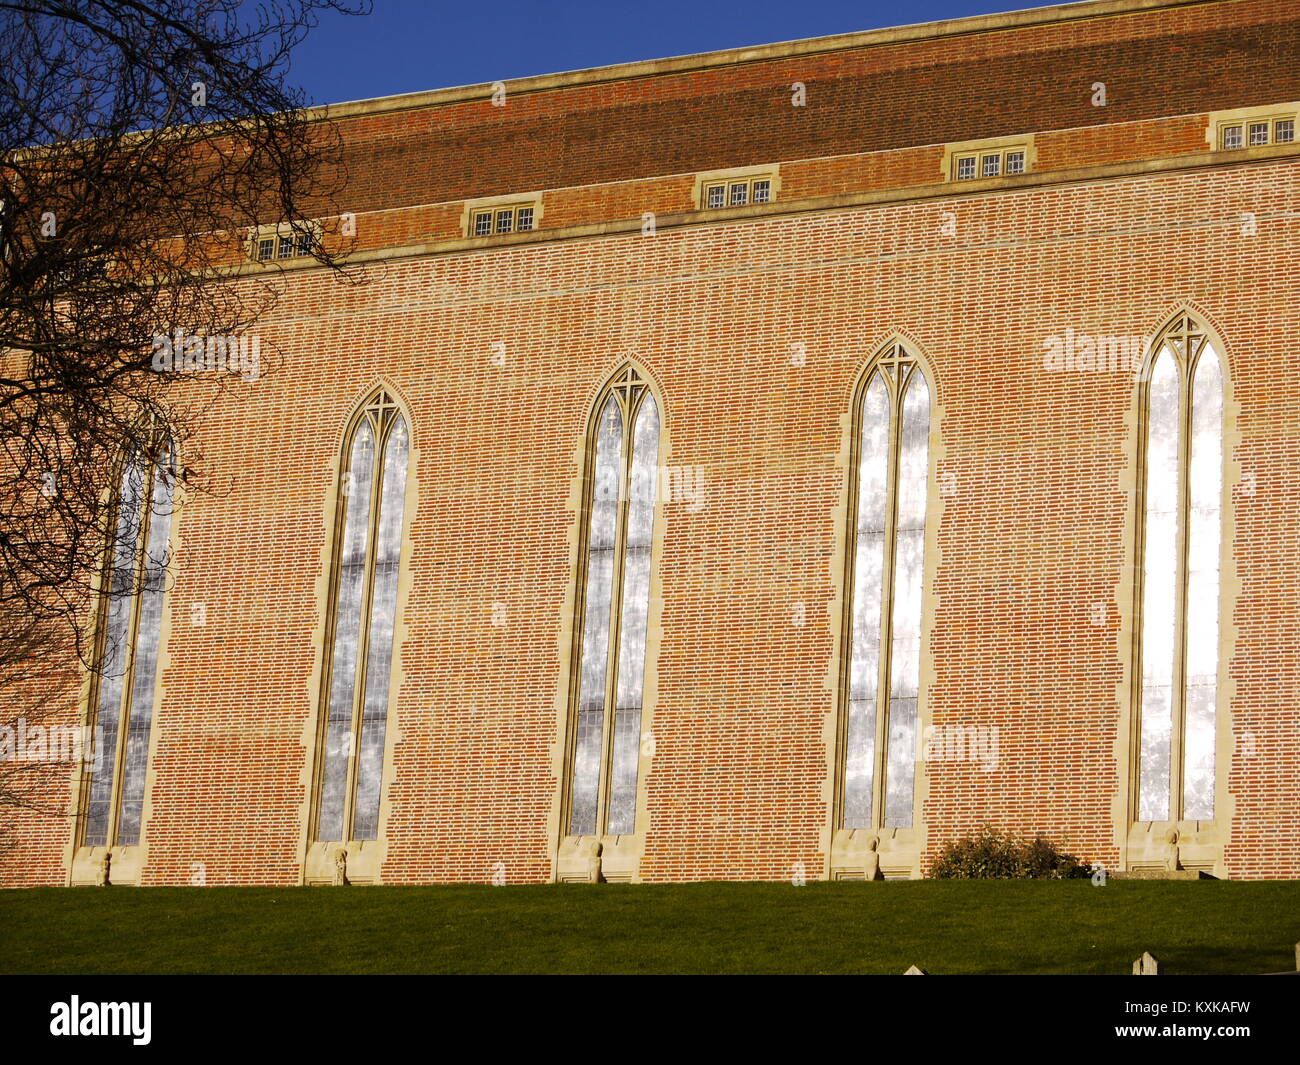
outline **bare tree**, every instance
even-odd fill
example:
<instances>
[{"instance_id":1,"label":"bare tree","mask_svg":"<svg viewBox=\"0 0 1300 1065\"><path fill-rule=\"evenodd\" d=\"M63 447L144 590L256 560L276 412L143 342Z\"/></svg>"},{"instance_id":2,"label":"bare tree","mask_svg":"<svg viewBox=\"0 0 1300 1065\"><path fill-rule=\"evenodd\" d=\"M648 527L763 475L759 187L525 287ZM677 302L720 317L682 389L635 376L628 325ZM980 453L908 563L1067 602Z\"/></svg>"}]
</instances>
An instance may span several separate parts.
<instances>
[{"instance_id":1,"label":"bare tree","mask_svg":"<svg viewBox=\"0 0 1300 1065\"><path fill-rule=\"evenodd\" d=\"M102 605L100 577L115 552L145 550L131 512L119 506L124 471L144 463L198 487L208 473L189 443L198 414L240 373L239 363L166 357L157 339L228 337L246 333L283 290L279 240L345 279L347 243L335 201L344 181L336 128L287 83L289 55L326 9L358 14L369 0L271 0L255 6L230 0L0 0L0 707L0 727L46 700L56 661L96 666L95 619ZM249 261L249 234L268 224L279 226L269 265ZM0 780L0 807L24 804L10 780ZM106 594L129 597L140 589L114 582ZM34 685L33 656L53 672Z\"/></svg>"}]
</instances>

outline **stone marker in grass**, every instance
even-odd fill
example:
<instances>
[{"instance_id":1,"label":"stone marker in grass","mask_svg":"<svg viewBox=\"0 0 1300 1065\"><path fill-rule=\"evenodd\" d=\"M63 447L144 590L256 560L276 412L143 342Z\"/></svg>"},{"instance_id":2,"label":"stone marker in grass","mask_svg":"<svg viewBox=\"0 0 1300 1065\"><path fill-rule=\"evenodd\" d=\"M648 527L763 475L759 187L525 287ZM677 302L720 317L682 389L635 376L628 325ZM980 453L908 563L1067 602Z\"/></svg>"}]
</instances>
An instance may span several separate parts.
<instances>
[{"instance_id":1,"label":"stone marker in grass","mask_svg":"<svg viewBox=\"0 0 1300 1065\"><path fill-rule=\"evenodd\" d=\"M1141 957L1134 961L1132 971L1133 975L1161 975L1163 967L1159 960L1148 952L1144 952Z\"/></svg>"}]
</instances>

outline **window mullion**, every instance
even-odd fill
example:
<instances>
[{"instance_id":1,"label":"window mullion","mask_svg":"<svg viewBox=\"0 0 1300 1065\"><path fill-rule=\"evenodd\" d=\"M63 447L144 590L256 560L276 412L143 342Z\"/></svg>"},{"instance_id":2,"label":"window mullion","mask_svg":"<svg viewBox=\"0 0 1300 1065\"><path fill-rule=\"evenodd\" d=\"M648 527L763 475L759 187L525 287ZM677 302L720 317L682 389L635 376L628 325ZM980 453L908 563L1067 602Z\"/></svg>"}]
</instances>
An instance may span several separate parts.
<instances>
[{"instance_id":1,"label":"window mullion","mask_svg":"<svg viewBox=\"0 0 1300 1065\"><path fill-rule=\"evenodd\" d=\"M1188 556L1191 495L1190 481L1191 413L1193 362L1191 347L1194 337L1183 333L1183 358L1179 370L1180 374L1178 464L1178 512L1176 552L1177 570L1175 618L1173 686L1171 694L1170 783L1170 820L1182 821L1184 783L1183 778L1186 696L1187 593L1189 560Z\"/></svg>"}]
</instances>

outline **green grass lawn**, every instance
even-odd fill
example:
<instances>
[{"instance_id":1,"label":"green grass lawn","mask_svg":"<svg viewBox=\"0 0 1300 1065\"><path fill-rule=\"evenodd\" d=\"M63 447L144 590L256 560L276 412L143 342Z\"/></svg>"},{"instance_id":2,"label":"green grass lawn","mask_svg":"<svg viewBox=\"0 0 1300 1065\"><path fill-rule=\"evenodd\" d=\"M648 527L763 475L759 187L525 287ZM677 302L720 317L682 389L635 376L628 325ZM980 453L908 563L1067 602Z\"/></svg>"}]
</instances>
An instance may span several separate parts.
<instances>
[{"instance_id":1,"label":"green grass lawn","mask_svg":"<svg viewBox=\"0 0 1300 1065\"><path fill-rule=\"evenodd\" d=\"M1075 973L1124 975L1144 949L1162 959L1169 974L1249 974L1292 970L1300 931L1300 882L1112 882L1099 888L1084 882L932 881L887 883L705 884L674 886L456 886L405 888L95 888L0 891L0 972L28 974L219 973L851 973L898 974L914 962L933 974Z\"/></svg>"}]
</instances>

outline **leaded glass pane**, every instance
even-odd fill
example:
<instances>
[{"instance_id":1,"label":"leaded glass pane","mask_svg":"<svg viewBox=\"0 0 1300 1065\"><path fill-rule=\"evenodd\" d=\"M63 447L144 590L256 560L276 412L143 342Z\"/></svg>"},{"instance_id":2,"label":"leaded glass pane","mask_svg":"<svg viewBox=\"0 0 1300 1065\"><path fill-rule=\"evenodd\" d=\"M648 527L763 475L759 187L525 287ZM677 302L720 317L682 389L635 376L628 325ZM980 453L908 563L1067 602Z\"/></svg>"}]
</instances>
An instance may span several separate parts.
<instances>
[{"instance_id":1,"label":"leaded glass pane","mask_svg":"<svg viewBox=\"0 0 1300 1065\"><path fill-rule=\"evenodd\" d=\"M368 417L356 431L349 457L347 475L344 481L346 504L334 616L335 630L332 650L328 713L320 794L317 837L321 841L343 840L343 821L349 759L353 752L353 707L362 619L375 449L374 433Z\"/></svg>"},{"instance_id":2,"label":"leaded glass pane","mask_svg":"<svg viewBox=\"0 0 1300 1065\"><path fill-rule=\"evenodd\" d=\"M617 691L612 757L610 807L606 831L612 834L631 834L634 830L636 793L640 744L650 586L653 524L658 476L659 417L654 399L647 392L637 413L633 437L621 607Z\"/></svg>"},{"instance_id":3,"label":"leaded glass pane","mask_svg":"<svg viewBox=\"0 0 1300 1065\"><path fill-rule=\"evenodd\" d=\"M623 422L616 397L610 395L599 416L588 534L576 740L572 776L570 834L587 835L595 833L601 767L612 600L614 557L616 539L623 442Z\"/></svg>"},{"instance_id":4,"label":"leaded glass pane","mask_svg":"<svg viewBox=\"0 0 1300 1065\"><path fill-rule=\"evenodd\" d=\"M1222 431L1223 411L1221 368L1215 350L1207 344L1196 365L1191 409L1190 514L1188 526L1188 559L1186 637L1186 715L1184 737L1184 819L1207 820L1214 818L1215 746L1219 639L1219 578L1223 449Z\"/></svg>"},{"instance_id":5,"label":"leaded glass pane","mask_svg":"<svg viewBox=\"0 0 1300 1065\"><path fill-rule=\"evenodd\" d=\"M174 461L168 451L154 476L149 530L143 566L143 578L136 637L132 687L127 720L126 747L123 768L120 818L115 843L131 847L139 842L151 728L154 709L167 569L169 558L169 540L174 488Z\"/></svg>"},{"instance_id":6,"label":"leaded glass pane","mask_svg":"<svg viewBox=\"0 0 1300 1065\"><path fill-rule=\"evenodd\" d=\"M926 513L928 495L929 387L919 366L915 366L908 380L902 407L897 488L889 717L888 764L886 776L885 827L910 827L912 823L914 779L917 744L917 704L919 691Z\"/></svg>"},{"instance_id":7,"label":"leaded glass pane","mask_svg":"<svg viewBox=\"0 0 1300 1065\"><path fill-rule=\"evenodd\" d=\"M1162 821L1170 818L1170 779L1176 610L1178 508L1179 502L1179 372L1173 352L1165 348L1156 357L1149 384L1144 486L1145 502L1142 614L1142 675L1139 792L1139 820Z\"/></svg>"},{"instance_id":8,"label":"leaded glass pane","mask_svg":"<svg viewBox=\"0 0 1300 1065\"><path fill-rule=\"evenodd\" d=\"M103 645L99 661L99 687L97 696L95 750L88 796L84 842L85 846L103 846L108 844L122 702L129 657L130 624L135 590L136 570L145 488L145 470L137 460L127 462L120 488L118 514L114 537L112 566L107 582L108 601L105 613Z\"/></svg>"},{"instance_id":9,"label":"leaded glass pane","mask_svg":"<svg viewBox=\"0 0 1300 1065\"><path fill-rule=\"evenodd\" d=\"M405 420L399 414L391 430L385 450L372 588L363 708L359 741L357 745L356 794L351 839L372 840L377 838L386 725L389 711L389 695L401 548L409 439Z\"/></svg>"},{"instance_id":10,"label":"leaded glass pane","mask_svg":"<svg viewBox=\"0 0 1300 1065\"><path fill-rule=\"evenodd\" d=\"M870 827L871 817L879 678L890 424L890 401L883 377L874 374L864 394L860 414L855 546L853 565L851 651L845 766L843 823L846 828Z\"/></svg>"}]
</instances>

